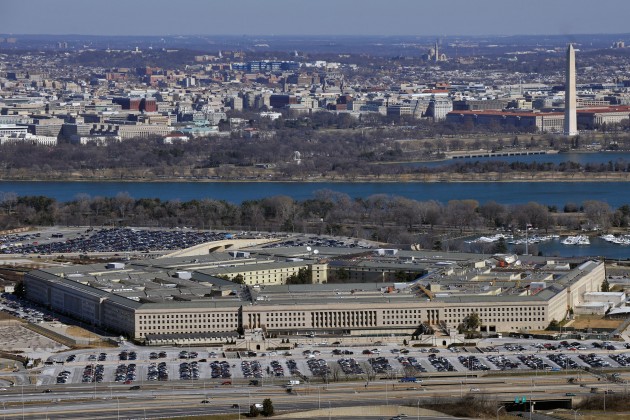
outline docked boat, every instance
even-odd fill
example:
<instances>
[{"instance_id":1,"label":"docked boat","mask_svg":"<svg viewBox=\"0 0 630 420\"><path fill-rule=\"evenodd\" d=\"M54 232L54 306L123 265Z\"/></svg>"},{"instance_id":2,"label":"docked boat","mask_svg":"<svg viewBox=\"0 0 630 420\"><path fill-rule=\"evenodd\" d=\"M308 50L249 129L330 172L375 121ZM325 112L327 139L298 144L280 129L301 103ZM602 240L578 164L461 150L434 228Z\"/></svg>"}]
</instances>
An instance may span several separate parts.
<instances>
[{"instance_id":1,"label":"docked boat","mask_svg":"<svg viewBox=\"0 0 630 420\"><path fill-rule=\"evenodd\" d=\"M563 244L566 245L590 245L590 240L588 236L584 235L579 235L575 236L569 236L560 242Z\"/></svg>"}]
</instances>

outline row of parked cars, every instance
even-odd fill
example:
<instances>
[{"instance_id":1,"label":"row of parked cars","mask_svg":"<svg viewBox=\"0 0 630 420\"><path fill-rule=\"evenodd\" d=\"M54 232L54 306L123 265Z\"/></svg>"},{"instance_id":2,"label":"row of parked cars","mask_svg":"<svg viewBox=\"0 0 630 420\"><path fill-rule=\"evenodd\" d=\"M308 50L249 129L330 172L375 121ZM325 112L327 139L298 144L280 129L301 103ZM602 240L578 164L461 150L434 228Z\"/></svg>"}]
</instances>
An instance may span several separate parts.
<instances>
[{"instance_id":1,"label":"row of parked cars","mask_svg":"<svg viewBox=\"0 0 630 420\"><path fill-rule=\"evenodd\" d=\"M275 361L275 360L270 363L270 367L268 367L268 373L273 373L274 376L279 377L283 377L284 375L284 369L279 361Z\"/></svg>"},{"instance_id":2,"label":"row of parked cars","mask_svg":"<svg viewBox=\"0 0 630 420\"><path fill-rule=\"evenodd\" d=\"M616 348L612 343L608 342L603 342L601 343L597 342L593 342L593 347L595 348L599 348L607 350L616 350ZM626 347L627 348L628 348L627 344Z\"/></svg>"},{"instance_id":3,"label":"row of parked cars","mask_svg":"<svg viewBox=\"0 0 630 420\"><path fill-rule=\"evenodd\" d=\"M154 363L149 364L147 371L147 379L150 381L168 381L168 368L165 361L158 364Z\"/></svg>"},{"instance_id":4,"label":"row of parked cars","mask_svg":"<svg viewBox=\"0 0 630 420\"><path fill-rule=\"evenodd\" d=\"M98 361L103 362L101 361L106 361L107 357L107 354L102 352L97 355L95 354L90 354L88 357L88 361Z\"/></svg>"},{"instance_id":5,"label":"row of parked cars","mask_svg":"<svg viewBox=\"0 0 630 420\"><path fill-rule=\"evenodd\" d=\"M500 355L487 355L487 360L496 366L501 370L506 370L517 369L521 364L512 360L507 357Z\"/></svg>"},{"instance_id":6,"label":"row of parked cars","mask_svg":"<svg viewBox=\"0 0 630 420\"><path fill-rule=\"evenodd\" d=\"M51 322L57 319L52 316L44 312L44 311L23 305L21 300L17 300L13 295L6 293L2 293L0 301L0 310L8 314L25 320L32 323Z\"/></svg>"},{"instance_id":7,"label":"row of parked cars","mask_svg":"<svg viewBox=\"0 0 630 420\"><path fill-rule=\"evenodd\" d=\"M231 377L230 364L226 361L214 361L210 363L211 377L215 379L220 378L226 379Z\"/></svg>"},{"instance_id":8,"label":"row of parked cars","mask_svg":"<svg viewBox=\"0 0 630 420\"><path fill-rule=\"evenodd\" d=\"M523 364L531 369L538 370L551 370L551 366L545 362L541 357L534 355L519 355L518 358Z\"/></svg>"},{"instance_id":9,"label":"row of parked cars","mask_svg":"<svg viewBox=\"0 0 630 420\"><path fill-rule=\"evenodd\" d=\"M154 360L167 357L167 353L163 351L159 351L161 352L151 352L149 356L150 361L151 360Z\"/></svg>"},{"instance_id":10,"label":"row of parked cars","mask_svg":"<svg viewBox=\"0 0 630 420\"><path fill-rule=\"evenodd\" d=\"M37 254L103 252L146 252L154 250L169 250L182 249L203 243L226 238L226 233L204 232L181 230L149 230L125 228L112 228L110 229L101 229L97 231L89 230L77 237L63 241L63 234L61 240L43 244L34 242L22 244L13 244L0 249L0 253L11 254Z\"/></svg>"},{"instance_id":11,"label":"row of parked cars","mask_svg":"<svg viewBox=\"0 0 630 420\"><path fill-rule=\"evenodd\" d=\"M91 365L86 365L83 371L82 378L82 382L87 383L95 382L99 383L103 382L104 366L101 364L93 365L89 364Z\"/></svg>"},{"instance_id":12,"label":"row of parked cars","mask_svg":"<svg viewBox=\"0 0 630 420\"><path fill-rule=\"evenodd\" d=\"M491 369L486 365L478 358L473 355L466 356L462 355L458 357L459 362L465 367L473 371L484 371Z\"/></svg>"},{"instance_id":13,"label":"row of parked cars","mask_svg":"<svg viewBox=\"0 0 630 420\"><path fill-rule=\"evenodd\" d=\"M382 374L390 372L392 368L387 358L383 357L375 357L377 358L372 358L368 359L368 362L376 373Z\"/></svg>"},{"instance_id":14,"label":"row of parked cars","mask_svg":"<svg viewBox=\"0 0 630 420\"><path fill-rule=\"evenodd\" d=\"M302 376L302 375L297 366L297 363L292 359L287 359L286 362L287 366L289 369L289 371L292 376Z\"/></svg>"},{"instance_id":15,"label":"row of parked cars","mask_svg":"<svg viewBox=\"0 0 630 420\"><path fill-rule=\"evenodd\" d=\"M354 358L344 358L337 360L344 374L349 375L360 375L364 373L363 369L361 367L358 363Z\"/></svg>"},{"instance_id":16,"label":"row of parked cars","mask_svg":"<svg viewBox=\"0 0 630 420\"><path fill-rule=\"evenodd\" d=\"M435 369L439 372L452 371L458 370L451 364L449 360L444 357L434 354L430 354L428 358L429 361Z\"/></svg>"},{"instance_id":17,"label":"row of parked cars","mask_svg":"<svg viewBox=\"0 0 630 420\"><path fill-rule=\"evenodd\" d=\"M120 361L131 360L137 360L137 354L135 351L131 351L129 352L124 350L119 353L119 359Z\"/></svg>"},{"instance_id":18,"label":"row of parked cars","mask_svg":"<svg viewBox=\"0 0 630 420\"><path fill-rule=\"evenodd\" d=\"M136 374L136 368L137 368L136 364L131 364L127 365L123 364L119 364L116 369L115 374L115 382L124 382L125 384L129 384L136 379L137 375Z\"/></svg>"},{"instance_id":19,"label":"row of parked cars","mask_svg":"<svg viewBox=\"0 0 630 420\"><path fill-rule=\"evenodd\" d=\"M56 382L58 384L63 384L67 383L72 374L70 371L64 370L57 375Z\"/></svg>"},{"instance_id":20,"label":"row of parked cars","mask_svg":"<svg viewBox=\"0 0 630 420\"><path fill-rule=\"evenodd\" d=\"M580 354L578 357L590 366L593 367L599 368L604 367L609 367L610 363L604 360L603 357L594 353L590 353L592 354Z\"/></svg>"},{"instance_id":21,"label":"row of parked cars","mask_svg":"<svg viewBox=\"0 0 630 420\"><path fill-rule=\"evenodd\" d=\"M318 237L313 238L292 240L292 239L263 246L263 248L293 247L323 247L346 248L354 248L358 247L363 248L372 248L368 243L356 243L356 240L352 238L348 238L348 240L339 240L330 238Z\"/></svg>"},{"instance_id":22,"label":"row of parked cars","mask_svg":"<svg viewBox=\"0 0 630 420\"><path fill-rule=\"evenodd\" d=\"M147 379L150 381L168 381L168 366L166 366L166 362L161 362L157 364L151 363L147 369Z\"/></svg>"},{"instance_id":23,"label":"row of parked cars","mask_svg":"<svg viewBox=\"0 0 630 420\"><path fill-rule=\"evenodd\" d=\"M198 363L196 360L191 362L182 362L179 366L180 380L191 380L189 379L197 380L200 376Z\"/></svg>"},{"instance_id":24,"label":"row of parked cars","mask_svg":"<svg viewBox=\"0 0 630 420\"><path fill-rule=\"evenodd\" d=\"M241 362L241 368L244 378L262 378L263 374L261 364L257 361L247 361L245 360Z\"/></svg>"},{"instance_id":25,"label":"row of parked cars","mask_svg":"<svg viewBox=\"0 0 630 420\"><path fill-rule=\"evenodd\" d=\"M611 354L610 357L614 360L621 366L626 367L630 366L630 356L629 356L625 354Z\"/></svg>"},{"instance_id":26,"label":"row of parked cars","mask_svg":"<svg viewBox=\"0 0 630 420\"><path fill-rule=\"evenodd\" d=\"M179 359L194 359L198 357L198 352L190 351L192 352L190 352L183 350L184 351L180 351L179 356L178 354Z\"/></svg>"},{"instance_id":27,"label":"row of parked cars","mask_svg":"<svg viewBox=\"0 0 630 420\"><path fill-rule=\"evenodd\" d=\"M312 359L307 360L307 365L313 376L317 376L322 377L327 375L331 372L330 368L327 363L324 359L316 359L312 358Z\"/></svg>"},{"instance_id":28,"label":"row of parked cars","mask_svg":"<svg viewBox=\"0 0 630 420\"><path fill-rule=\"evenodd\" d=\"M566 355L561 353L559 354L548 354L548 358L556 364L563 369L575 369L579 368L579 364Z\"/></svg>"}]
</instances>

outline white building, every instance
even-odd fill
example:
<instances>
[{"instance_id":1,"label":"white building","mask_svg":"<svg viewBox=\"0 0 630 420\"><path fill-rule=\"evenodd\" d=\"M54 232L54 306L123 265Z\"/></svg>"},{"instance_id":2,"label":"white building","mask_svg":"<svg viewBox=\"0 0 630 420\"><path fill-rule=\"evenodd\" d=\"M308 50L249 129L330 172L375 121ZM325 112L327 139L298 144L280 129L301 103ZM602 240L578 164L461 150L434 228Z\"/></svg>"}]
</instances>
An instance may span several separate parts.
<instances>
[{"instance_id":1,"label":"white building","mask_svg":"<svg viewBox=\"0 0 630 420\"><path fill-rule=\"evenodd\" d=\"M0 135L0 145L4 144L17 143L23 143L43 145L50 146L56 146L58 142L56 137L49 136L35 135L28 133L19 133L21 134Z\"/></svg>"}]
</instances>

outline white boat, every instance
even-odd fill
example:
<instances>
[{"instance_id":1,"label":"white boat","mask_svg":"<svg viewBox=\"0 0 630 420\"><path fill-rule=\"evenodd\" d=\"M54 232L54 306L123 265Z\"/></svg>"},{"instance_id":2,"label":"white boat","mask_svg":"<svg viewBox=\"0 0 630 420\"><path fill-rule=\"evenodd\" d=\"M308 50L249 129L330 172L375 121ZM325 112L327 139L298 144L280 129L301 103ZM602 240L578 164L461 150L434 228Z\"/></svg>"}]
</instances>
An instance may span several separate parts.
<instances>
[{"instance_id":1,"label":"white boat","mask_svg":"<svg viewBox=\"0 0 630 420\"><path fill-rule=\"evenodd\" d=\"M590 240L588 236L580 235L578 240L577 245L590 245Z\"/></svg>"},{"instance_id":2,"label":"white boat","mask_svg":"<svg viewBox=\"0 0 630 420\"><path fill-rule=\"evenodd\" d=\"M560 242L563 244L566 245L590 245L590 241L587 235L578 235L576 236L569 236Z\"/></svg>"},{"instance_id":3,"label":"white boat","mask_svg":"<svg viewBox=\"0 0 630 420\"><path fill-rule=\"evenodd\" d=\"M605 235L601 235L600 238L610 243L618 244L619 245L630 245L630 239L628 235L618 236L616 236L611 234L607 234Z\"/></svg>"},{"instance_id":4,"label":"white boat","mask_svg":"<svg viewBox=\"0 0 630 420\"><path fill-rule=\"evenodd\" d=\"M573 245L577 244L579 236L569 236L560 242L565 245Z\"/></svg>"}]
</instances>

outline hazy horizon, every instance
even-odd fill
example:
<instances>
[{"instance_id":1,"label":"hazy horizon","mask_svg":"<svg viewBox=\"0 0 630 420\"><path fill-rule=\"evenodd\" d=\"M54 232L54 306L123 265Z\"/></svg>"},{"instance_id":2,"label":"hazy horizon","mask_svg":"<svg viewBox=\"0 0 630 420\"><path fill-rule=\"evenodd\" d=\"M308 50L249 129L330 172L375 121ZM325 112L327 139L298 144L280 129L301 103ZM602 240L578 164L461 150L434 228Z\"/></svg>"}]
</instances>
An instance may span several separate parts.
<instances>
[{"instance_id":1,"label":"hazy horizon","mask_svg":"<svg viewBox=\"0 0 630 420\"><path fill-rule=\"evenodd\" d=\"M201 2L197 0L138 0L131 2L123 0L111 0L104 4L91 3L84 0L31 0L19 2L1 0L0 28L5 34L41 35L163 36L168 35L197 36L478 36L628 34L627 18L630 14L630 3L626 0L611 0L601 3L584 0L531 0L526 3L514 3L503 0L485 0L479 3L466 0L443 0L438 4L419 2L415 0L392 0L386 4L379 0L321 0L316 3L297 2L293 0L233 0L228 3Z\"/></svg>"}]
</instances>

